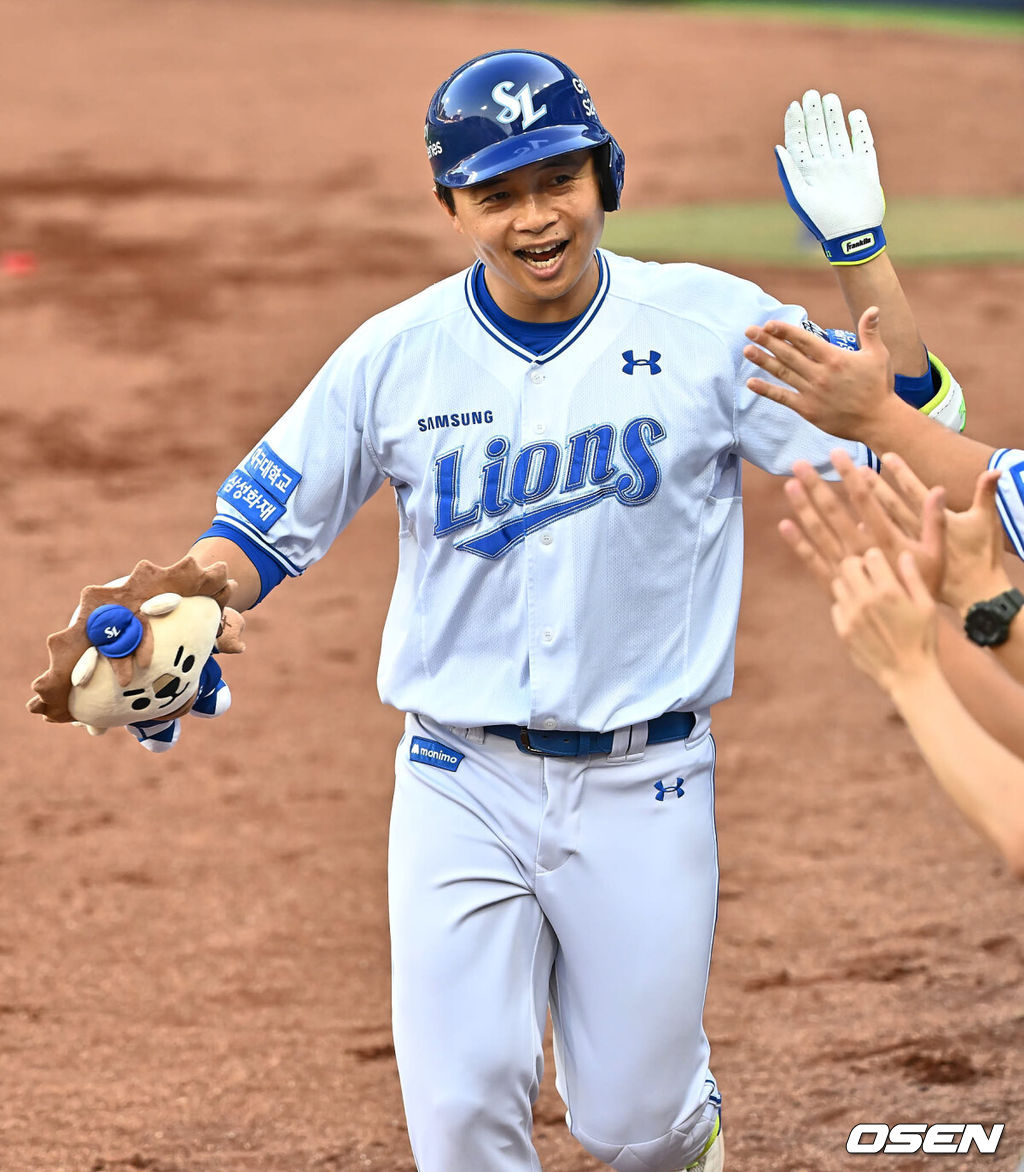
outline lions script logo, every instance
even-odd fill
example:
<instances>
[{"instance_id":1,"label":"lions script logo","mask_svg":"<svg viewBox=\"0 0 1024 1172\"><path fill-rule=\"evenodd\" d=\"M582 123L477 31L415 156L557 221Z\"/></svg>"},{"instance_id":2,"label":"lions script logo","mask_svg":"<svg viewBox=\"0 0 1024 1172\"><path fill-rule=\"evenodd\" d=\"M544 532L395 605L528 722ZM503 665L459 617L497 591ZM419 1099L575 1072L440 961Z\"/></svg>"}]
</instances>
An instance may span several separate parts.
<instances>
[{"instance_id":1,"label":"lions script logo","mask_svg":"<svg viewBox=\"0 0 1024 1172\"><path fill-rule=\"evenodd\" d=\"M570 436L563 447L549 441L526 445L513 454L508 440L497 436L487 442L483 469L463 468L462 448L437 457L434 468L435 537L448 536L477 523L483 517L498 518L511 513L506 521L478 535L454 544L456 549L497 560L533 532L612 497L629 508L644 504L656 494L661 484L660 467L651 449L667 435L661 423L650 416L632 420L619 432L615 426L603 423ZM477 490L471 499L462 487L473 484ZM625 469L612 457L617 454Z\"/></svg>"}]
</instances>

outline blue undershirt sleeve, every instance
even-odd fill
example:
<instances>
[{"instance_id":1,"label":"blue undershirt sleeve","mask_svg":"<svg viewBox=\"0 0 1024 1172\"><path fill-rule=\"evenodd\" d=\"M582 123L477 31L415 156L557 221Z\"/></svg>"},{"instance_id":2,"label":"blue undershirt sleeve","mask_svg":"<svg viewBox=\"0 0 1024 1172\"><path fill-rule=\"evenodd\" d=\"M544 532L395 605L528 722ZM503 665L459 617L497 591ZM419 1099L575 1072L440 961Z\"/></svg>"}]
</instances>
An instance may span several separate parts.
<instances>
[{"instance_id":1,"label":"blue undershirt sleeve","mask_svg":"<svg viewBox=\"0 0 1024 1172\"><path fill-rule=\"evenodd\" d=\"M241 549L257 569L261 585L260 593L253 606L258 605L286 576L284 569L257 543L226 522L215 519L210 526L197 540L209 537L216 537L229 540Z\"/></svg>"},{"instance_id":2,"label":"blue undershirt sleeve","mask_svg":"<svg viewBox=\"0 0 1024 1172\"><path fill-rule=\"evenodd\" d=\"M927 404L938 393L941 377L929 359L929 366L925 373L919 376L910 376L897 373L894 377L894 388L897 395L905 402L919 410Z\"/></svg>"}]
</instances>

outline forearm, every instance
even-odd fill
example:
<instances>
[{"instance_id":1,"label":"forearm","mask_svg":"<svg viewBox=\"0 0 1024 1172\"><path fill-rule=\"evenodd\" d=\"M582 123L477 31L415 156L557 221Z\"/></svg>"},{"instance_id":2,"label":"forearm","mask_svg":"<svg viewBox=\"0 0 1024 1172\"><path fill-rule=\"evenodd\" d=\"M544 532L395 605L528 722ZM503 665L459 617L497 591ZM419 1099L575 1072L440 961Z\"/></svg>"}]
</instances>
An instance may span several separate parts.
<instances>
[{"instance_id":1,"label":"forearm","mask_svg":"<svg viewBox=\"0 0 1024 1172\"><path fill-rule=\"evenodd\" d=\"M261 583L259 572L241 548L226 538L218 537L206 537L197 541L189 552L203 567L218 562L226 562L228 566L228 577L238 582L227 603L240 612L251 608L260 597Z\"/></svg>"},{"instance_id":2,"label":"forearm","mask_svg":"<svg viewBox=\"0 0 1024 1172\"><path fill-rule=\"evenodd\" d=\"M994 448L946 428L902 401L895 394L888 394L884 401L863 423L851 437L860 440L880 455L890 451L898 453L928 487L939 485L945 486L948 509L961 512L971 506L976 478L987 467Z\"/></svg>"},{"instance_id":3,"label":"forearm","mask_svg":"<svg viewBox=\"0 0 1024 1172\"><path fill-rule=\"evenodd\" d=\"M916 376L924 374L928 367L926 351L909 304L887 252L883 252L863 264L833 266L840 288L850 312L855 330L863 311L874 305L880 309L880 330L882 339L892 356L893 367L897 374Z\"/></svg>"},{"instance_id":4,"label":"forearm","mask_svg":"<svg viewBox=\"0 0 1024 1172\"><path fill-rule=\"evenodd\" d=\"M1024 689L993 656L974 644L951 621L940 621L938 628L938 652L943 671L957 697L969 714L992 736L1012 752L1024 759Z\"/></svg>"},{"instance_id":5,"label":"forearm","mask_svg":"<svg viewBox=\"0 0 1024 1172\"><path fill-rule=\"evenodd\" d=\"M997 846L1017 876L1024 878L1024 763L983 729L963 706L936 662L929 670L892 680L888 690L934 775L965 816Z\"/></svg>"},{"instance_id":6,"label":"forearm","mask_svg":"<svg viewBox=\"0 0 1024 1172\"><path fill-rule=\"evenodd\" d=\"M1010 622L1009 633L1004 642L998 643L987 652L969 641L963 632L963 622L974 603L994 598L1010 589L1013 583L1003 564L1002 552L997 551L995 557L979 556L958 559L955 569L957 573L954 580L954 565L948 562L946 579L943 583L943 599L956 609L959 621L957 627L961 643L966 643L971 651L976 649L982 662L996 663L1018 683L1024 684L1024 622L1019 614ZM1024 707L1017 715L1024 718Z\"/></svg>"}]
</instances>

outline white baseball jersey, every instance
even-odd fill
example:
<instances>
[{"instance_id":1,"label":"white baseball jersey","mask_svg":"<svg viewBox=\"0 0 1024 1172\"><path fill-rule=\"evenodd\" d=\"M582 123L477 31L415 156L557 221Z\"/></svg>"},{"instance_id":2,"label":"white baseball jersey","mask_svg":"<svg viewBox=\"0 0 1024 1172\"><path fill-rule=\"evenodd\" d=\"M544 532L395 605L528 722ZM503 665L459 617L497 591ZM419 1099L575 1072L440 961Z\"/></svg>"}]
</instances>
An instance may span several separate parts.
<instances>
[{"instance_id":1,"label":"white baseball jersey","mask_svg":"<svg viewBox=\"0 0 1024 1172\"><path fill-rule=\"evenodd\" d=\"M1002 473L998 486L996 502L1000 517L1007 535L1018 557L1024 558L1024 450L1003 448L995 451L989 461L989 469L999 469Z\"/></svg>"},{"instance_id":2,"label":"white baseball jersey","mask_svg":"<svg viewBox=\"0 0 1024 1172\"><path fill-rule=\"evenodd\" d=\"M874 460L866 447L823 434L790 411L751 393L744 381L758 371L742 357L745 326L775 318L801 322L804 309L779 303L751 283L699 265L642 263L601 250L599 291L570 336L538 357L498 331L476 302L471 268L370 319L341 345L295 403L220 488L217 518L238 527L295 576L323 555L360 506L388 479L394 487L399 515L400 566L382 643L378 682L383 701L449 725L515 724L532 727L607 731L677 710L703 709L730 695L741 584L740 460L783 475L799 457L828 472L830 450L841 445L861 464Z\"/></svg>"}]
</instances>

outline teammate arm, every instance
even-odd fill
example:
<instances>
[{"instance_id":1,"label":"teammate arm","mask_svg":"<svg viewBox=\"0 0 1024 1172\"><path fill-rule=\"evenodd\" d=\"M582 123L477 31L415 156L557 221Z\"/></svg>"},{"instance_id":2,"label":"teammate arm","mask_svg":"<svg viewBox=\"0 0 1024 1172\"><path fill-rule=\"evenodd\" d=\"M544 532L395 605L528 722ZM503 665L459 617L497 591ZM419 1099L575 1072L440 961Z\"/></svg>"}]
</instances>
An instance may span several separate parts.
<instances>
[{"instance_id":1,"label":"teammate arm","mask_svg":"<svg viewBox=\"0 0 1024 1172\"><path fill-rule=\"evenodd\" d=\"M880 335L880 316L876 307L869 307L861 316L858 327L860 350L845 351L788 322L770 321L761 326L751 326L744 332L752 344L743 348L745 358L785 385L759 377L749 379L746 386L757 394L788 407L823 431L848 439L858 440L876 452L898 452L925 484L945 486L949 507L958 511L971 506L977 476L987 468L995 450L945 426L904 401L895 393L891 357Z\"/></svg>"},{"instance_id":2,"label":"teammate arm","mask_svg":"<svg viewBox=\"0 0 1024 1172\"><path fill-rule=\"evenodd\" d=\"M991 557L965 553L968 543L964 533L978 529L994 474L986 472L979 479L976 504L966 513L956 514L944 508L944 492L937 487L929 491L917 480L915 499L901 495L867 469L854 467L847 453L835 451L832 458L847 490L847 505L808 463L799 462L784 489L794 517L780 522L779 533L829 594L845 559L863 555L871 548L880 549L894 568L903 552L909 553L931 595L949 601L962 590L981 599L998 593L999 580L990 578L984 567ZM1024 690L1002 669L1014 670L1008 662L999 663L991 653L971 643L947 615L939 615L937 653L950 686L966 710L994 739L1024 758ZM912 475L897 457L885 456L882 472L894 479ZM1013 623L1009 642L1020 652L1024 631ZM966 563L979 563L981 568L973 571Z\"/></svg>"},{"instance_id":3,"label":"teammate arm","mask_svg":"<svg viewBox=\"0 0 1024 1172\"><path fill-rule=\"evenodd\" d=\"M891 696L935 775L967 817L997 844L1016 874L1024 876L1024 719L1024 691L989 654L968 641L959 630L937 616L931 593L944 581L949 513L943 507L942 489L921 490L918 513L903 514L899 526L869 491L866 497L858 486L884 482L862 468L855 468L846 453L835 452L834 459L850 492L851 507L847 507L808 463L798 465L785 490L795 517L779 523L782 536L829 594L834 592L833 623L855 662ZM908 559L920 586L913 607L908 607L909 591L901 588L891 567Z\"/></svg>"},{"instance_id":4,"label":"teammate arm","mask_svg":"<svg viewBox=\"0 0 1024 1172\"><path fill-rule=\"evenodd\" d=\"M900 554L897 576L880 550L872 549L863 557L845 559L834 585L833 623L857 666L877 682L898 708L931 770L966 818L996 845L1017 877L1024 879L1024 763L975 721L952 689L938 662L935 605L909 551Z\"/></svg>"},{"instance_id":5,"label":"teammate arm","mask_svg":"<svg viewBox=\"0 0 1024 1172\"><path fill-rule=\"evenodd\" d=\"M931 402L940 388L943 371L937 366L935 379L914 317L887 252L882 224L885 206L871 130L863 110L852 110L847 125L839 97L810 90L787 108L784 125L785 146L776 146L778 171L789 205L818 241L837 278L855 328L865 309L873 305L881 309L883 338L893 357L899 395L920 409Z\"/></svg>"},{"instance_id":6,"label":"teammate arm","mask_svg":"<svg viewBox=\"0 0 1024 1172\"><path fill-rule=\"evenodd\" d=\"M919 334L915 318L887 251L883 251L871 260L860 265L835 265L833 270L851 315L855 330L864 312L874 306L880 311L880 336L891 356L895 376L919 379L931 372L927 352Z\"/></svg>"},{"instance_id":7,"label":"teammate arm","mask_svg":"<svg viewBox=\"0 0 1024 1172\"><path fill-rule=\"evenodd\" d=\"M973 604L994 598L1014 586L1004 563L1004 534L996 506L996 498L1000 476L999 471L985 471L977 478L971 508L961 512L947 512L944 570L936 596L957 614L962 625ZM862 515L872 499L892 521L909 531L919 529L927 488L898 455L887 454L883 462L886 481L875 477L860 479L852 488ZM1010 623L1006 640L981 653L985 659L994 657L1016 680L1024 684L1024 623L1016 616Z\"/></svg>"}]
</instances>

